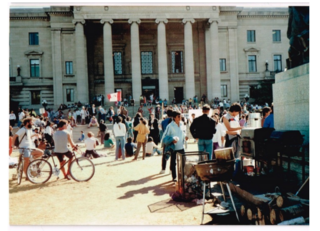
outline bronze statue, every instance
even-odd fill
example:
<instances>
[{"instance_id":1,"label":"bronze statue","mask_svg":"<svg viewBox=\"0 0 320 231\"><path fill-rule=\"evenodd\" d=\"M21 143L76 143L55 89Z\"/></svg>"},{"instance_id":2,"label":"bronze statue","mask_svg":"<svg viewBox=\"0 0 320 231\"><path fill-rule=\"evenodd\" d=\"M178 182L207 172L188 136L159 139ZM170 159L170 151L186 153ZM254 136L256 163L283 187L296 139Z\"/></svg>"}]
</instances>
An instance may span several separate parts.
<instances>
[{"instance_id":1,"label":"bronze statue","mask_svg":"<svg viewBox=\"0 0 320 231\"><path fill-rule=\"evenodd\" d=\"M288 51L289 57L287 60L287 70L309 62L309 6L289 6L289 17L288 24L287 37L290 41L289 40L290 47Z\"/></svg>"}]
</instances>

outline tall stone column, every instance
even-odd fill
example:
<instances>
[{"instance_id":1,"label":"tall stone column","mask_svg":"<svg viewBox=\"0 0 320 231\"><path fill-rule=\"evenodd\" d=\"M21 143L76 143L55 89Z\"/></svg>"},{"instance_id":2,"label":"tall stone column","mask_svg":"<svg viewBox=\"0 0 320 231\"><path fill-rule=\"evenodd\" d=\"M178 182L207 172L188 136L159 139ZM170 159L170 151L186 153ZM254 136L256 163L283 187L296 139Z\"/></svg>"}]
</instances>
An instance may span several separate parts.
<instances>
[{"instance_id":1,"label":"tall stone column","mask_svg":"<svg viewBox=\"0 0 320 231\"><path fill-rule=\"evenodd\" d=\"M132 73L132 88L133 98L135 102L139 102L139 98L142 93L141 78L141 65L140 52L139 31L139 26L138 24L142 21L139 19L129 19L128 22L131 26L131 53Z\"/></svg>"},{"instance_id":2,"label":"tall stone column","mask_svg":"<svg viewBox=\"0 0 320 231\"><path fill-rule=\"evenodd\" d=\"M159 77L158 75L159 83L159 97L163 100L165 99L169 100L168 76L168 70L167 55L166 34L166 30L165 23L169 23L167 19L156 19L156 23L158 23L158 33L157 37L158 49L158 69Z\"/></svg>"},{"instance_id":3,"label":"tall stone column","mask_svg":"<svg viewBox=\"0 0 320 231\"><path fill-rule=\"evenodd\" d=\"M238 66L238 61L237 42L237 29L235 28L228 28L229 51L230 63L229 67L230 73L230 83L231 93L229 97L230 97L231 102L235 102L240 100L239 89L239 85Z\"/></svg>"},{"instance_id":4,"label":"tall stone column","mask_svg":"<svg viewBox=\"0 0 320 231\"><path fill-rule=\"evenodd\" d=\"M51 33L52 33L52 53L53 73L53 83L54 103L54 108L58 108L60 104L64 103L64 98L62 97L66 94L63 94L62 78L63 74L62 67L61 38L61 30L60 28L58 29L53 29Z\"/></svg>"},{"instance_id":5,"label":"tall stone column","mask_svg":"<svg viewBox=\"0 0 320 231\"><path fill-rule=\"evenodd\" d=\"M211 83L211 90L212 94L209 98L213 99L217 96L220 100L221 98L221 83L220 76L219 51L219 46L218 25L218 19L209 19L210 27L210 35L211 55L211 64L210 62L211 68L211 78L212 76Z\"/></svg>"},{"instance_id":6,"label":"tall stone column","mask_svg":"<svg viewBox=\"0 0 320 231\"><path fill-rule=\"evenodd\" d=\"M194 66L194 62L193 45L193 41L192 24L190 24L195 22L195 20L193 19L184 19L181 21L185 24L184 29L184 39L185 59L185 65L184 63L185 71L185 82L186 88L185 90L187 99L192 98L195 96L195 87Z\"/></svg>"},{"instance_id":7,"label":"tall stone column","mask_svg":"<svg viewBox=\"0 0 320 231\"><path fill-rule=\"evenodd\" d=\"M211 39L210 32L209 28L207 29L205 33L205 40L206 48L205 46L206 58L206 70L207 90L207 94L208 100L211 100L213 95L212 84L212 79L211 62Z\"/></svg>"},{"instance_id":8,"label":"tall stone column","mask_svg":"<svg viewBox=\"0 0 320 231\"><path fill-rule=\"evenodd\" d=\"M100 21L103 25L104 23L103 30L103 39L104 59L104 77L105 83L104 85L105 89L104 96L107 97L106 94L114 93L114 88L115 90L114 83L114 74L113 57L112 36L112 29L111 25L114 21L111 19L103 19Z\"/></svg>"},{"instance_id":9,"label":"tall stone column","mask_svg":"<svg viewBox=\"0 0 320 231\"><path fill-rule=\"evenodd\" d=\"M85 22L85 20L74 20L75 28L75 36L76 58L76 67L77 89L77 101L79 101L82 103L89 103L88 78L87 61L86 42L83 25Z\"/></svg>"}]
</instances>

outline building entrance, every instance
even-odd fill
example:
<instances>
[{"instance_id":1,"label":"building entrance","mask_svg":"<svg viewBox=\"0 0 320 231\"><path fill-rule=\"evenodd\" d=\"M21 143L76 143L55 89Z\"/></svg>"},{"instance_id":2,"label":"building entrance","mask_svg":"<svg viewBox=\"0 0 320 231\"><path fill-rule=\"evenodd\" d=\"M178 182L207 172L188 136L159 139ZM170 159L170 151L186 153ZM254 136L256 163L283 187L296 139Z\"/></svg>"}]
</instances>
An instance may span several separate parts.
<instances>
[{"instance_id":1,"label":"building entrance","mask_svg":"<svg viewBox=\"0 0 320 231\"><path fill-rule=\"evenodd\" d=\"M176 100L176 103L182 103L183 97L183 87L174 87L174 96Z\"/></svg>"},{"instance_id":2,"label":"building entrance","mask_svg":"<svg viewBox=\"0 0 320 231\"><path fill-rule=\"evenodd\" d=\"M149 77L144 78L146 79L142 79L142 94L144 97L145 95L148 102L150 99L150 95L153 94L153 99L156 99L158 96L159 98L158 81L157 79L152 79Z\"/></svg>"},{"instance_id":3,"label":"building entrance","mask_svg":"<svg viewBox=\"0 0 320 231\"><path fill-rule=\"evenodd\" d=\"M154 98L156 94L156 87L154 86L143 86L142 89L142 94L144 97L145 95L148 102L150 99L150 95L153 94L153 99L156 99Z\"/></svg>"}]
</instances>

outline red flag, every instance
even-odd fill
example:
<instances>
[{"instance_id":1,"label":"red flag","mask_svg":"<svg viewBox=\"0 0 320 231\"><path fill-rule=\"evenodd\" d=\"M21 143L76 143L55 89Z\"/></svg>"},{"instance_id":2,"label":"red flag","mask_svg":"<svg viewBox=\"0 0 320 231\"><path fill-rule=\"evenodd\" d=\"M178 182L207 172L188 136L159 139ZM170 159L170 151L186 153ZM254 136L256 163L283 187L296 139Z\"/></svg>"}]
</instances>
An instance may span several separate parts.
<instances>
[{"instance_id":1,"label":"red flag","mask_svg":"<svg viewBox=\"0 0 320 231\"><path fill-rule=\"evenodd\" d=\"M121 101L121 91L117 91L117 100L120 101Z\"/></svg>"},{"instance_id":2,"label":"red flag","mask_svg":"<svg viewBox=\"0 0 320 231\"><path fill-rule=\"evenodd\" d=\"M117 91L119 92L108 94L107 93L107 97L110 102L116 102L121 101L121 91Z\"/></svg>"}]
</instances>

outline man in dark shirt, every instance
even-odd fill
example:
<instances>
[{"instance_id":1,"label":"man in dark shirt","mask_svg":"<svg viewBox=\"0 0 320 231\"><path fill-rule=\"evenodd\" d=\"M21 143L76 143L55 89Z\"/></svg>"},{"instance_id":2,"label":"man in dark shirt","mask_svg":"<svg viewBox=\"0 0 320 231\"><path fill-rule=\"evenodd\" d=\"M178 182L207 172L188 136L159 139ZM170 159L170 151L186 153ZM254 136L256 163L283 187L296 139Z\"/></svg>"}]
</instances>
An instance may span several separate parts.
<instances>
[{"instance_id":1,"label":"man in dark shirt","mask_svg":"<svg viewBox=\"0 0 320 231\"><path fill-rule=\"evenodd\" d=\"M104 125L104 120L100 120L99 128L101 141L101 144L104 144L104 139L106 128L107 128L105 124Z\"/></svg>"},{"instance_id":2,"label":"man in dark shirt","mask_svg":"<svg viewBox=\"0 0 320 231\"><path fill-rule=\"evenodd\" d=\"M210 106L206 103L202 108L203 115L198 117L194 119L190 127L190 131L192 135L195 139L198 139L198 150L201 151L205 151L209 153L209 159L212 159L213 145L213 143L212 138L216 131L215 127L216 123L211 117L209 117L210 110Z\"/></svg>"},{"instance_id":3,"label":"man in dark shirt","mask_svg":"<svg viewBox=\"0 0 320 231\"><path fill-rule=\"evenodd\" d=\"M89 110L90 115L92 116L96 116L97 114L97 110L95 106L95 104L93 104L91 108Z\"/></svg>"}]
</instances>

